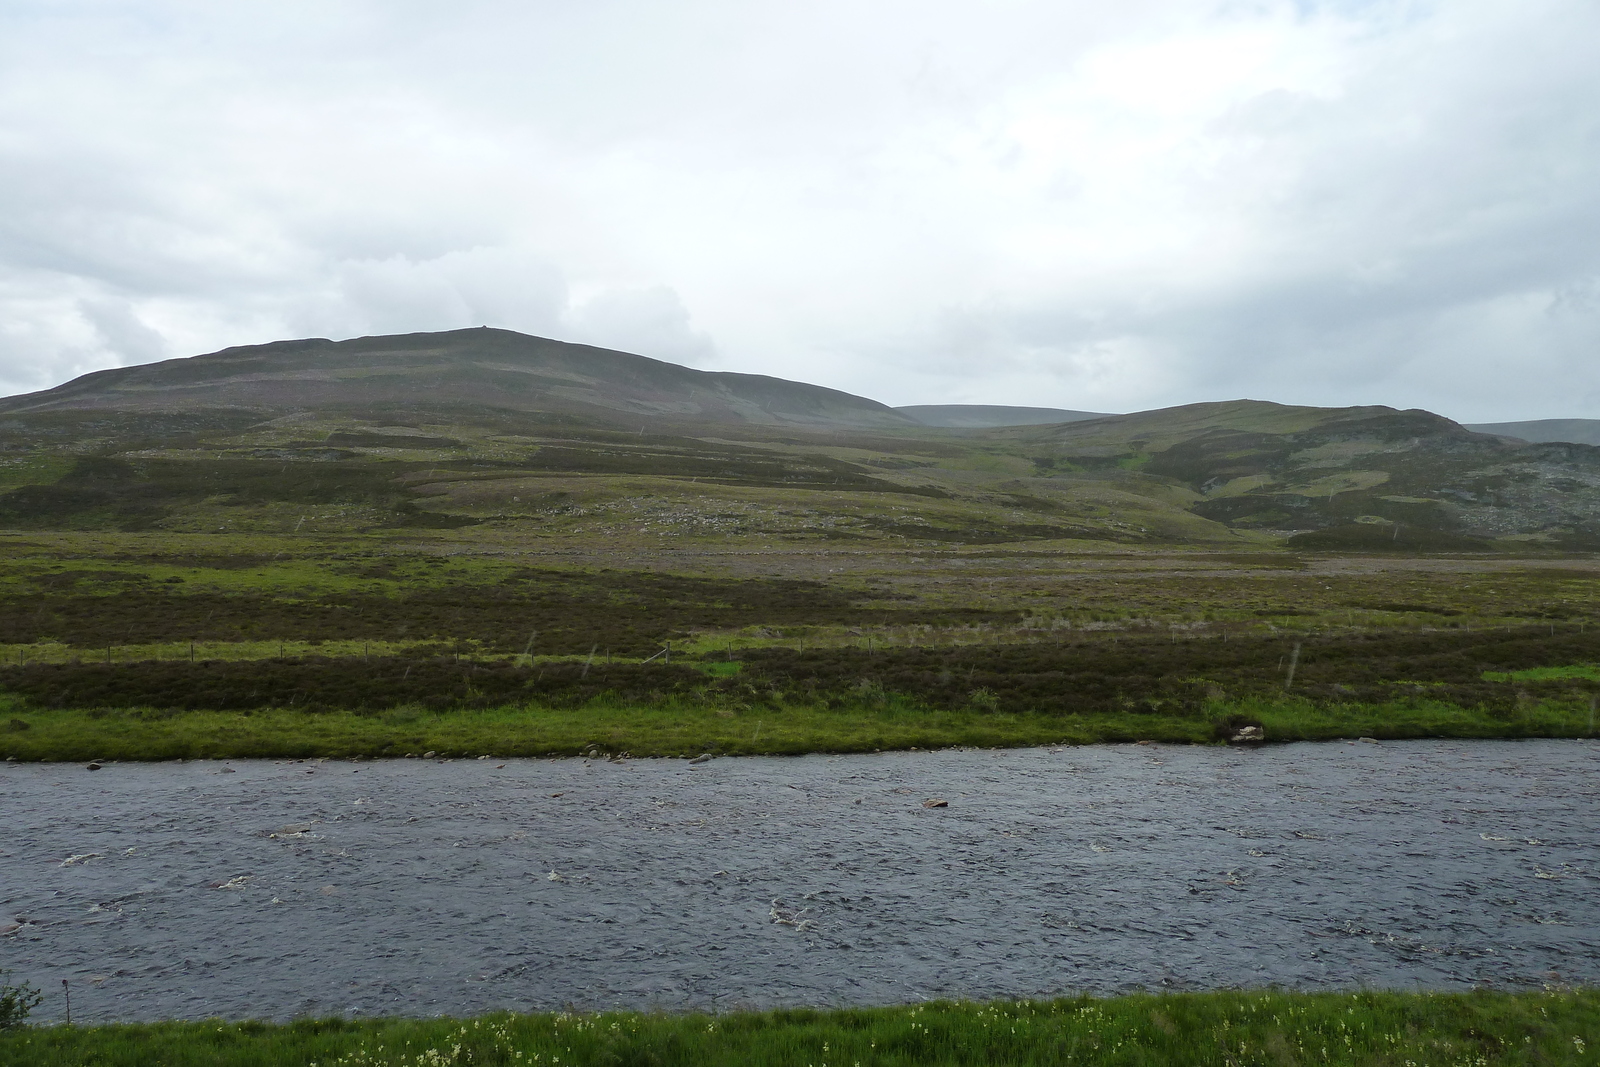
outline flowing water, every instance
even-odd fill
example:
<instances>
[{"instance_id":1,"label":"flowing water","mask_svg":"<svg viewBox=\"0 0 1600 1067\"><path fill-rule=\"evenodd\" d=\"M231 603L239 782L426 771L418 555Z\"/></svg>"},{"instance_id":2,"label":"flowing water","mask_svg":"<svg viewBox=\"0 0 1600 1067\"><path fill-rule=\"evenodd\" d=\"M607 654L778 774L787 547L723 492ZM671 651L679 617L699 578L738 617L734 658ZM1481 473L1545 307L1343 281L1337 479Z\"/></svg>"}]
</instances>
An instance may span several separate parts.
<instances>
[{"instance_id":1,"label":"flowing water","mask_svg":"<svg viewBox=\"0 0 1600 1067\"><path fill-rule=\"evenodd\" d=\"M3 764L0 780L0 966L50 994L35 1017L60 1018L67 978L75 1020L462 1013L494 1009L831 1005L1236 986L1446 988L1600 982L1600 745L1590 741L1464 742L1284 744L1255 750L1147 745L687 761L677 760L234 761L84 766Z\"/></svg>"}]
</instances>

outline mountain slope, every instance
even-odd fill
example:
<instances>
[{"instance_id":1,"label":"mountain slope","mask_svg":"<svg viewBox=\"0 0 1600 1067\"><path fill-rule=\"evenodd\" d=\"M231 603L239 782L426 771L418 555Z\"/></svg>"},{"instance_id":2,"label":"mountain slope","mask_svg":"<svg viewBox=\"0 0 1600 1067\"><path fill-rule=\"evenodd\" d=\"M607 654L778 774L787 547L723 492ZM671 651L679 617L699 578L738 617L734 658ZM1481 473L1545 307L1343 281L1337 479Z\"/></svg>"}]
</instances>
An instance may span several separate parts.
<instances>
[{"instance_id":1,"label":"mountain slope","mask_svg":"<svg viewBox=\"0 0 1600 1067\"><path fill-rule=\"evenodd\" d=\"M1285 406L1255 400L1185 406L1056 426L1001 431L1041 452L1036 461L1064 474L1115 467L1173 481L1196 493L1191 512L1232 527L1319 534L1308 546L1382 547L1402 543L1401 529L1431 531L1433 547L1472 547L1465 538L1520 538L1569 547L1600 546L1600 448L1579 444L1526 444L1474 431L1430 412L1373 406L1336 409Z\"/></svg>"},{"instance_id":2,"label":"mountain slope","mask_svg":"<svg viewBox=\"0 0 1600 1067\"><path fill-rule=\"evenodd\" d=\"M0 400L0 413L94 409L151 412L190 412L201 409L277 411L336 408L453 407L584 415L606 424L638 425L640 418L765 425L907 427L916 422L875 401L831 389L759 375L699 371L635 355L486 328L433 333L371 337L338 342L316 338L231 348L205 355L92 373L50 390Z\"/></svg>"},{"instance_id":3,"label":"mountain slope","mask_svg":"<svg viewBox=\"0 0 1600 1067\"><path fill-rule=\"evenodd\" d=\"M1466 424L1467 429L1482 433L1511 437L1534 443L1549 443L1558 442L1600 445L1600 419L1549 419L1517 422L1486 424Z\"/></svg>"},{"instance_id":4,"label":"mountain slope","mask_svg":"<svg viewBox=\"0 0 1600 1067\"><path fill-rule=\"evenodd\" d=\"M190 533L480 528L481 536L685 541L877 545L1067 540L1260 544L1283 538L1308 548L1477 550L1520 543L1570 549L1600 548L1600 447L1532 443L1479 433L1430 412L1383 407L1317 408L1244 400L1030 425L938 428L861 396L762 376L701 372L629 354L485 329L358 339L289 341L92 374L51 390L0 400L0 527L39 530L139 530Z\"/></svg>"}]
</instances>

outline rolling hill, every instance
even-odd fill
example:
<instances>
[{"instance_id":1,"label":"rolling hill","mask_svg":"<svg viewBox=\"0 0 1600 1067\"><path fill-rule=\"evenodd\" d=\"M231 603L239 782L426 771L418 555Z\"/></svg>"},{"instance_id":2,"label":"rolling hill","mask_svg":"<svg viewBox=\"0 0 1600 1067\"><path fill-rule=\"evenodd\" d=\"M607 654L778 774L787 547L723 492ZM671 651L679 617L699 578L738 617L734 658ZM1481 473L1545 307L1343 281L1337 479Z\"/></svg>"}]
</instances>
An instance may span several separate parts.
<instances>
[{"instance_id":1,"label":"rolling hill","mask_svg":"<svg viewBox=\"0 0 1600 1067\"><path fill-rule=\"evenodd\" d=\"M1550 419L1518 422L1483 424L1469 424L1465 427L1476 432L1515 438L1533 443L1549 443L1558 442L1600 445L1600 419Z\"/></svg>"},{"instance_id":2,"label":"rolling hill","mask_svg":"<svg viewBox=\"0 0 1600 1067\"><path fill-rule=\"evenodd\" d=\"M271 412L314 409L447 408L582 415L599 422L638 426L639 418L783 425L912 426L915 422L883 404L836 390L759 375L700 371L636 355L487 328L346 340L307 339L231 348L205 355L91 373L53 389L0 400L0 413L82 410L177 413L219 408Z\"/></svg>"},{"instance_id":3,"label":"rolling hill","mask_svg":"<svg viewBox=\"0 0 1600 1067\"><path fill-rule=\"evenodd\" d=\"M1176 482L1197 494L1190 511L1232 527L1301 532L1292 542L1310 548L1405 546L1466 549L1498 538L1576 547L1600 544L1600 447L1565 443L1527 444L1473 431L1431 412L1377 406L1328 409L1237 401L1194 405L1015 432L1067 467L1092 468L1109 462Z\"/></svg>"},{"instance_id":4,"label":"rolling hill","mask_svg":"<svg viewBox=\"0 0 1600 1067\"><path fill-rule=\"evenodd\" d=\"M1578 443L1532 443L1478 432L1426 411L1382 407L1314 408L1245 400L1108 416L1055 410L926 405L901 410L840 391L762 376L699 371L619 352L486 329L342 340L286 341L86 375L56 388L0 400L0 528L225 533L473 528L478 536L661 545L722 544L873 547L1087 541L1133 544L1288 545L1308 549L1479 551L1600 548L1600 448Z\"/></svg>"}]
</instances>

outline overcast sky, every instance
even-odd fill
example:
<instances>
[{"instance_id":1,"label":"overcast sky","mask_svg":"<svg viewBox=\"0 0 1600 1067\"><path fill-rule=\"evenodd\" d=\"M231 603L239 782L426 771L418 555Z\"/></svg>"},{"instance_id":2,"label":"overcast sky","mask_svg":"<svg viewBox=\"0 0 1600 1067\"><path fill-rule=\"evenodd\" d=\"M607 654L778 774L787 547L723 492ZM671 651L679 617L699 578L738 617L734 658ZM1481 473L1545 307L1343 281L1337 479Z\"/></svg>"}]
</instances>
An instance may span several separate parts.
<instances>
[{"instance_id":1,"label":"overcast sky","mask_svg":"<svg viewBox=\"0 0 1600 1067\"><path fill-rule=\"evenodd\" d=\"M1371 403L1426 407L1465 421L1600 416L1600 6L1592 0L1252 2L949 0L381 0L0 0L0 394L47 387L86 371L289 337L346 337L485 324L614 347L704 368L767 373L841 388L892 403L1006 403L1114 411L1241 397L1324 405Z\"/></svg>"}]
</instances>

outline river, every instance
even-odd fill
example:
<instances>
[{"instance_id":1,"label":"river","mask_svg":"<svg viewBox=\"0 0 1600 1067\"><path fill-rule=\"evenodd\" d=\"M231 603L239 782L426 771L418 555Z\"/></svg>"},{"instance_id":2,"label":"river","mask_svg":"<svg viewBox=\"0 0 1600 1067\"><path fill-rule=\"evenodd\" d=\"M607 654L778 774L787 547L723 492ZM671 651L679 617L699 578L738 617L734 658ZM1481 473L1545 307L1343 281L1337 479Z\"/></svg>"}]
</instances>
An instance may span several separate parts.
<instances>
[{"instance_id":1,"label":"river","mask_svg":"<svg viewBox=\"0 0 1600 1067\"><path fill-rule=\"evenodd\" d=\"M1450 989L1600 982L1600 744L1588 741L1279 744L1258 749L1141 745L710 760L203 761L105 766L6 763L0 773L0 966L48 993L35 1018L61 1018L66 978L75 1021L467 1013L498 1009L816 1006L1225 987Z\"/></svg>"}]
</instances>

